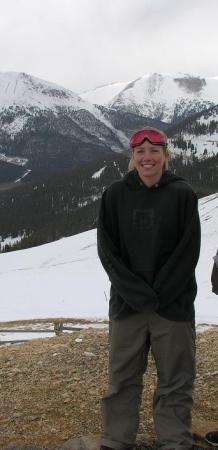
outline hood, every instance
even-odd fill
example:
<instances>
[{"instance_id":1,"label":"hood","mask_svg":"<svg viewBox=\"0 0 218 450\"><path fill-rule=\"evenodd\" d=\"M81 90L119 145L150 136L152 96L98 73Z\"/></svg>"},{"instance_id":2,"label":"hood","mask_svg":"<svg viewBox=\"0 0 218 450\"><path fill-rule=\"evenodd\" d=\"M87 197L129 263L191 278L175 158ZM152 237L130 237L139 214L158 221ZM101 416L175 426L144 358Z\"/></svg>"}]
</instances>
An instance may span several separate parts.
<instances>
[{"instance_id":1,"label":"hood","mask_svg":"<svg viewBox=\"0 0 218 450\"><path fill-rule=\"evenodd\" d=\"M125 175L124 180L124 181L128 186L131 190L138 190L143 188L152 189L160 188L174 182L181 181L186 181L185 179L181 177L174 174L168 170L164 171L162 175L160 180L152 186L148 188L146 186L142 181L139 176L137 171L136 170L132 170Z\"/></svg>"}]
</instances>

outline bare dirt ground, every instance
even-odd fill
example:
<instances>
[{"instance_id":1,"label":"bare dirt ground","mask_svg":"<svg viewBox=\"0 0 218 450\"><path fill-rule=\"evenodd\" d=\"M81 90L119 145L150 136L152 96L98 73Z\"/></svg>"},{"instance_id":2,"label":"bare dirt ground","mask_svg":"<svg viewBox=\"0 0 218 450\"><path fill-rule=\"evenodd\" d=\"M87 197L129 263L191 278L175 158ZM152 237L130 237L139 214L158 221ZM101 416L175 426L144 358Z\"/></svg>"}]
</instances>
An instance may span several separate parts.
<instances>
[{"instance_id":1,"label":"bare dirt ground","mask_svg":"<svg viewBox=\"0 0 218 450\"><path fill-rule=\"evenodd\" d=\"M35 339L26 343L0 348L0 449L33 447L42 448L57 447L70 438L91 434L98 434L101 430L100 405L100 399L107 389L108 337L108 330L87 329L72 333L65 333L59 336L45 339ZM193 418L193 431L204 434L208 431L218 429L218 326L197 335L197 375L195 387ZM146 433L149 439L153 439L154 435L152 417L152 397L156 381L156 371L152 357L150 357L141 409L140 433Z\"/></svg>"}]
</instances>

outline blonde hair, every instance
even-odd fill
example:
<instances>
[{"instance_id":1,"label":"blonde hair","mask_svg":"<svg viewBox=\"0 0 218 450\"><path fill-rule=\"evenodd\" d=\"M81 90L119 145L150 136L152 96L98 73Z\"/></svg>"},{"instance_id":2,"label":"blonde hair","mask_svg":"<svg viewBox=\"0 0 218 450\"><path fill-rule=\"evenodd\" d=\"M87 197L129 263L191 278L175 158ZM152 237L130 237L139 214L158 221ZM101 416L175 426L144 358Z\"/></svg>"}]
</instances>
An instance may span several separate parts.
<instances>
[{"instance_id":1,"label":"blonde hair","mask_svg":"<svg viewBox=\"0 0 218 450\"><path fill-rule=\"evenodd\" d=\"M162 146L164 153L167 158L165 162L163 167L163 171L167 170L168 169L168 165L169 161L171 158L171 154L170 150L166 147ZM129 161L128 168L128 172L129 172L135 169L133 154L134 150L133 148L132 152L131 157Z\"/></svg>"}]
</instances>

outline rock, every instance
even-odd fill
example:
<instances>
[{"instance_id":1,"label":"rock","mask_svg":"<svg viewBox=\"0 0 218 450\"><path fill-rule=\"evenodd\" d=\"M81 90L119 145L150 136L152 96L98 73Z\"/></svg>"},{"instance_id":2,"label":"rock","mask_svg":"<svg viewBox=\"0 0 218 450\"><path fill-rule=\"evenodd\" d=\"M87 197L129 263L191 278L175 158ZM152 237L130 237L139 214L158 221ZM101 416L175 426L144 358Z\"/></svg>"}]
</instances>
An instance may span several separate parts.
<instances>
[{"instance_id":1,"label":"rock","mask_svg":"<svg viewBox=\"0 0 218 450\"><path fill-rule=\"evenodd\" d=\"M86 436L78 438L71 439L66 442L60 449L61 450L99 450L100 448L100 436L98 435L92 435L90 436Z\"/></svg>"},{"instance_id":2,"label":"rock","mask_svg":"<svg viewBox=\"0 0 218 450\"><path fill-rule=\"evenodd\" d=\"M85 436L77 438L71 439L66 442L57 450L99 450L100 448L100 435L88 435L90 436ZM139 450L141 450L148 449L148 450L152 449L152 442L148 443L148 439L143 435L138 435L137 438L137 444L135 448Z\"/></svg>"},{"instance_id":3,"label":"rock","mask_svg":"<svg viewBox=\"0 0 218 450\"><path fill-rule=\"evenodd\" d=\"M94 353L90 352L84 352L84 355L88 357L95 357L96 355Z\"/></svg>"}]
</instances>

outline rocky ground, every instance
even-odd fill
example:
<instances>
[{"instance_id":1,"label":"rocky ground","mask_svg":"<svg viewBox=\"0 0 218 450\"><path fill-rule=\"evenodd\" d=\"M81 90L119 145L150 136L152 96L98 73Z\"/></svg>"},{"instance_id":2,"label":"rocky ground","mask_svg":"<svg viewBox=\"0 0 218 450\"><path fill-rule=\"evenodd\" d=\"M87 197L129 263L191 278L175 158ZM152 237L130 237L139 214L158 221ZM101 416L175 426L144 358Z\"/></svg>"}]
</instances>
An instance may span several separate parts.
<instances>
[{"instance_id":1,"label":"rocky ground","mask_svg":"<svg viewBox=\"0 0 218 450\"><path fill-rule=\"evenodd\" d=\"M0 348L0 449L37 448L37 449L58 448L70 439L86 435L98 435L101 429L100 406L100 399L107 389L108 334L107 330L84 329L78 332L64 334L46 339L36 339L26 343ZM194 398L193 423L193 430L204 434L208 431L218 429L218 331L217 326L197 335L197 374ZM146 432L149 442L154 439L152 416L152 397L156 380L156 372L152 357L150 357L148 372L145 378L145 393L141 407L139 432L144 434L146 425Z\"/></svg>"}]
</instances>

